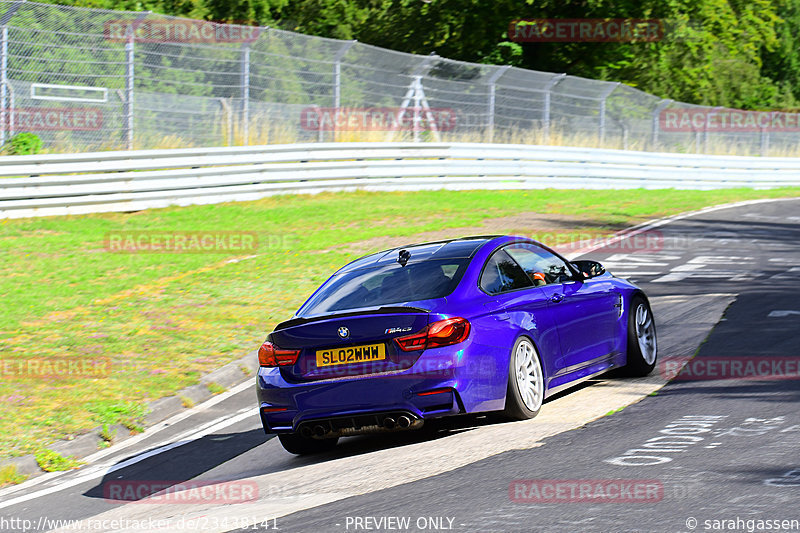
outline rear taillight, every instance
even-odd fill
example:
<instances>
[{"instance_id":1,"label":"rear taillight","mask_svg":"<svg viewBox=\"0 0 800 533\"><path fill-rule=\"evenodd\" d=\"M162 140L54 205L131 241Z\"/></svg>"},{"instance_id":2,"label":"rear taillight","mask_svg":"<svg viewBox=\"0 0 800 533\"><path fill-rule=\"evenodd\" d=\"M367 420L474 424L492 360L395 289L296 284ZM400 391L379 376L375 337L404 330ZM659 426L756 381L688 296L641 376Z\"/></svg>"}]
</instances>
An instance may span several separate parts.
<instances>
[{"instance_id":1,"label":"rear taillight","mask_svg":"<svg viewBox=\"0 0 800 533\"><path fill-rule=\"evenodd\" d=\"M285 407L262 407L261 410L262 413L270 413L287 411L289 409Z\"/></svg>"},{"instance_id":2,"label":"rear taillight","mask_svg":"<svg viewBox=\"0 0 800 533\"><path fill-rule=\"evenodd\" d=\"M470 324L465 318L455 317L431 323L420 332L394 339L401 350L406 351L413 351L452 345L462 342L468 337L470 330Z\"/></svg>"},{"instance_id":3,"label":"rear taillight","mask_svg":"<svg viewBox=\"0 0 800 533\"><path fill-rule=\"evenodd\" d=\"M299 357L300 350L293 350L281 349L266 340L259 349L258 353L259 361L261 367L273 367L294 365Z\"/></svg>"}]
</instances>

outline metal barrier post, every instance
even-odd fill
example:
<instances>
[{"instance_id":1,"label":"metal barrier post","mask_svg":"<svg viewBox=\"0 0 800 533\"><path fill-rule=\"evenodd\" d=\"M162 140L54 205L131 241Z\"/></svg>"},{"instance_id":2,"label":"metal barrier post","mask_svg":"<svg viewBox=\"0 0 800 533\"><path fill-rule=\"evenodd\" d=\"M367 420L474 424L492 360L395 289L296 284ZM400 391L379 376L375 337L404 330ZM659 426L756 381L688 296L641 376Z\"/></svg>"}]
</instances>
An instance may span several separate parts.
<instances>
[{"instance_id":1,"label":"metal barrier post","mask_svg":"<svg viewBox=\"0 0 800 533\"><path fill-rule=\"evenodd\" d=\"M558 74L549 80L544 90L544 104L542 117L543 135L543 141L546 145L549 141L551 118L551 93L554 87L567 76L564 72L563 74Z\"/></svg>"},{"instance_id":2,"label":"metal barrier post","mask_svg":"<svg viewBox=\"0 0 800 533\"><path fill-rule=\"evenodd\" d=\"M4 24L0 30L0 146L4 145L6 141L6 132L8 128L7 119L8 106L7 101L7 66L8 44L8 29Z\"/></svg>"},{"instance_id":3,"label":"metal barrier post","mask_svg":"<svg viewBox=\"0 0 800 533\"><path fill-rule=\"evenodd\" d=\"M333 84L334 127L332 130L333 140L335 140L336 132L335 125L338 124L338 120L339 109L341 105L341 60L347 52L358 40L353 40L344 44L337 52L334 58Z\"/></svg>"},{"instance_id":4,"label":"metal barrier post","mask_svg":"<svg viewBox=\"0 0 800 533\"><path fill-rule=\"evenodd\" d=\"M599 121L599 140L601 144L604 142L606 130L606 103L608 98L620 84L620 82L616 82L606 89L600 98Z\"/></svg>"},{"instance_id":5,"label":"metal barrier post","mask_svg":"<svg viewBox=\"0 0 800 533\"><path fill-rule=\"evenodd\" d=\"M133 28L128 29L129 34L125 45L126 63L125 92L124 112L125 120L125 143L128 150L133 150L134 128L134 84L135 80L134 65L134 45Z\"/></svg>"},{"instance_id":6,"label":"metal barrier post","mask_svg":"<svg viewBox=\"0 0 800 533\"><path fill-rule=\"evenodd\" d=\"M249 122L250 118L249 113L250 83L250 48L249 43L245 42L242 46L241 65L241 78L240 82L241 88L242 110L242 123L243 141L244 145L250 145L249 132Z\"/></svg>"},{"instance_id":7,"label":"metal barrier post","mask_svg":"<svg viewBox=\"0 0 800 533\"><path fill-rule=\"evenodd\" d=\"M15 102L15 97L13 87L10 83L7 86L9 98L8 126L8 137L11 138L13 137L15 130L15 115L16 111Z\"/></svg>"},{"instance_id":8,"label":"metal barrier post","mask_svg":"<svg viewBox=\"0 0 800 533\"><path fill-rule=\"evenodd\" d=\"M494 136L495 116L496 94L496 84L500 77L502 77L511 66L507 65L497 69L491 76L487 82L489 87L488 112L488 142L493 142Z\"/></svg>"},{"instance_id":9,"label":"metal barrier post","mask_svg":"<svg viewBox=\"0 0 800 533\"><path fill-rule=\"evenodd\" d=\"M130 150L134 149L134 102L135 72L134 68L135 52L135 32L140 23L152 12L150 10L139 15L131 26L127 28L125 51L126 59L125 94L125 101L123 102L124 130L124 138L127 149Z\"/></svg>"},{"instance_id":10,"label":"metal barrier post","mask_svg":"<svg viewBox=\"0 0 800 533\"><path fill-rule=\"evenodd\" d=\"M667 106L674 101L670 99L662 99L658 104L654 110L652 114L652 145L654 149L658 142L659 133L660 129L660 117L661 113Z\"/></svg>"},{"instance_id":11,"label":"metal barrier post","mask_svg":"<svg viewBox=\"0 0 800 533\"><path fill-rule=\"evenodd\" d=\"M8 98L8 29L7 25L22 4L21 0L11 5L0 20L0 146L5 145L9 119L7 115L9 111Z\"/></svg>"},{"instance_id":12,"label":"metal barrier post","mask_svg":"<svg viewBox=\"0 0 800 533\"><path fill-rule=\"evenodd\" d=\"M703 135L703 152L708 152L709 136L708 125L713 115L717 113L723 106L716 106L706 117L704 126Z\"/></svg>"}]
</instances>

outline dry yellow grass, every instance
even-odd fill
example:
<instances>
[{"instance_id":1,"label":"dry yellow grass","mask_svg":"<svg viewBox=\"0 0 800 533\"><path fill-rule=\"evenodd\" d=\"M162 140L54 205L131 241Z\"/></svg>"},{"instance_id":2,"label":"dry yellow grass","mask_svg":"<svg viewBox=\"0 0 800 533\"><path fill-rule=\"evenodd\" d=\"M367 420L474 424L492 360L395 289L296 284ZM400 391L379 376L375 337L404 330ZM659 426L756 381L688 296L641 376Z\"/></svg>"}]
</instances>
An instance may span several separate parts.
<instances>
[{"instance_id":1,"label":"dry yellow grass","mask_svg":"<svg viewBox=\"0 0 800 533\"><path fill-rule=\"evenodd\" d=\"M220 139L218 146L231 146L285 144L320 141L327 142L362 142L413 141L430 142L434 141L559 146L687 153L700 153L712 155L745 156L800 157L800 144L771 146L763 153L758 143L746 144L726 142L712 136L707 140L702 136L686 135L684 143L666 147L662 145L654 148L649 135L607 135L601 139L599 135L570 131L568 127L554 123L547 133L540 129L517 130L497 129L492 133L489 129L460 132L445 131L441 132L421 131L416 135L410 131L330 131L316 132L303 130L295 120L275 120L268 115L252 117L246 129L237 114L230 111L221 111L215 121L218 130L210 133L212 138ZM190 135L151 135L137 136L134 149L165 149L203 146L192 141ZM44 148L43 153L118 150L124 150L125 146L121 138L109 138L103 145L79 146L71 143L65 138L55 140L59 148Z\"/></svg>"},{"instance_id":2,"label":"dry yellow grass","mask_svg":"<svg viewBox=\"0 0 800 533\"><path fill-rule=\"evenodd\" d=\"M599 136L580 132L571 132L566 128L560 128L556 125L546 134L541 130L521 130L511 131L496 129L493 134L488 131L454 132L438 132L438 138L443 142L461 142L561 146L653 151L651 138L631 135L626 138L618 135L607 135L602 141ZM365 142L414 141L414 133L409 131L331 131L307 135L302 140L298 134L298 126L294 123L278 123L266 121L251 121L249 139L249 145L272 144L283 144L312 141L339 142ZM796 146L769 147L764 155L758 146L728 143L712 137L706 141L700 136L698 150L697 139L687 136L690 140L683 145L667 150L661 148L657 151L673 151L683 153L703 153L708 155L791 157L800 157L800 143ZM245 145L240 124L234 124L233 145ZM436 141L437 135L430 131L421 131L417 136L421 142Z\"/></svg>"}]
</instances>

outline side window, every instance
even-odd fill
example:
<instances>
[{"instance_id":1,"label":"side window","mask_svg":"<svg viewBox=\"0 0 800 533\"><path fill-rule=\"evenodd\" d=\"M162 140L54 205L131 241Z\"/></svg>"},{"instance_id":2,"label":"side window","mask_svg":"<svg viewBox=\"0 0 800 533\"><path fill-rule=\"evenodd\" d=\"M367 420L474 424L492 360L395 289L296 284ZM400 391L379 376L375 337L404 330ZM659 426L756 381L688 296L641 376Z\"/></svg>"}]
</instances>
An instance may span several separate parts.
<instances>
[{"instance_id":1,"label":"side window","mask_svg":"<svg viewBox=\"0 0 800 533\"><path fill-rule=\"evenodd\" d=\"M550 252L533 244L521 243L511 245L505 248L508 253L522 268L534 284L538 286L547 284L560 283L572 280L570 271L565 262Z\"/></svg>"},{"instance_id":2,"label":"side window","mask_svg":"<svg viewBox=\"0 0 800 533\"><path fill-rule=\"evenodd\" d=\"M480 282L480 287L489 294L496 294L517 289L533 286L533 283L521 268L504 250L500 250L492 255L488 260L483 271Z\"/></svg>"}]
</instances>

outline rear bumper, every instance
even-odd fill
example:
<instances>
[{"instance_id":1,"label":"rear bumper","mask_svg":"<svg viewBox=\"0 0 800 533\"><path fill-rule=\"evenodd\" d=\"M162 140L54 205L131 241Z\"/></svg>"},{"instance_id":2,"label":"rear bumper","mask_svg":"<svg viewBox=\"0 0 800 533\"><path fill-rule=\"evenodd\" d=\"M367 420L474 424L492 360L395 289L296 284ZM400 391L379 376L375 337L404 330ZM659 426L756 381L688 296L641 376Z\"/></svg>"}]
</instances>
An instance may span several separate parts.
<instances>
[{"instance_id":1,"label":"rear bumper","mask_svg":"<svg viewBox=\"0 0 800 533\"><path fill-rule=\"evenodd\" d=\"M287 381L278 368L260 368L257 377L257 387L261 418L266 433L285 433L298 431L310 421L323 421L326 428L332 419L345 419L369 415L384 415L388 413L406 413L411 420L439 417L464 412L464 406L457 390L458 381L451 370L419 373L410 369L400 373L353 377L330 380L294 383ZM374 428L363 431L347 431L353 424L343 424L340 428L345 430L345 435L372 432ZM413 424L408 428L384 428L389 430L400 429L412 429L422 424ZM356 420L353 426L373 426ZM381 416L379 422L383 423L385 416ZM329 427L336 430L335 423Z\"/></svg>"}]
</instances>

